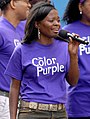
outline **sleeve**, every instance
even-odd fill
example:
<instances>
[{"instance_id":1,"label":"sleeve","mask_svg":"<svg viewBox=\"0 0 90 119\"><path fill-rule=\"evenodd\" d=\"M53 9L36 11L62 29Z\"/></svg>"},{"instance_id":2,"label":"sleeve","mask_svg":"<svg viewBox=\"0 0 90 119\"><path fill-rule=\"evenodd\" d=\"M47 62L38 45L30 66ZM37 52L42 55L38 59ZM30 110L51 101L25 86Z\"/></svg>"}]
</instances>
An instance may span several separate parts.
<instances>
[{"instance_id":1,"label":"sleeve","mask_svg":"<svg viewBox=\"0 0 90 119\"><path fill-rule=\"evenodd\" d=\"M14 79L21 80L22 78L22 70L21 57L21 51L18 47L17 49L18 45L13 52L11 56L6 69L5 74L10 76L11 77L16 78Z\"/></svg>"}]
</instances>

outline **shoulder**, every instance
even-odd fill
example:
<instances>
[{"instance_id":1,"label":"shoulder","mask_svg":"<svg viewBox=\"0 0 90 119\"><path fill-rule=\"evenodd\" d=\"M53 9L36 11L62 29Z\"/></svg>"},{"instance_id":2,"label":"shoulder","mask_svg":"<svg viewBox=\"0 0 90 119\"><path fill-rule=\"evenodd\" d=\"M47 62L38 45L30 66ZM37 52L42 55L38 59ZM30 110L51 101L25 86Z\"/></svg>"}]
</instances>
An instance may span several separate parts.
<instances>
[{"instance_id":1,"label":"shoulder","mask_svg":"<svg viewBox=\"0 0 90 119\"><path fill-rule=\"evenodd\" d=\"M74 22L64 26L62 29L67 30L70 32L76 32L78 28L78 31L82 26L80 22L81 21L77 21L75 22Z\"/></svg>"},{"instance_id":2,"label":"shoulder","mask_svg":"<svg viewBox=\"0 0 90 119\"><path fill-rule=\"evenodd\" d=\"M21 52L22 46L22 44L20 43L15 47L14 52Z\"/></svg>"},{"instance_id":3,"label":"shoulder","mask_svg":"<svg viewBox=\"0 0 90 119\"><path fill-rule=\"evenodd\" d=\"M30 50L30 45L28 44L23 43L19 43L15 48L15 51L20 52L26 51L29 47Z\"/></svg>"},{"instance_id":4,"label":"shoulder","mask_svg":"<svg viewBox=\"0 0 90 119\"><path fill-rule=\"evenodd\" d=\"M74 27L75 27L80 24L80 21L77 21L73 22L69 24L64 26L63 29L67 29L68 27L68 29Z\"/></svg>"}]
</instances>

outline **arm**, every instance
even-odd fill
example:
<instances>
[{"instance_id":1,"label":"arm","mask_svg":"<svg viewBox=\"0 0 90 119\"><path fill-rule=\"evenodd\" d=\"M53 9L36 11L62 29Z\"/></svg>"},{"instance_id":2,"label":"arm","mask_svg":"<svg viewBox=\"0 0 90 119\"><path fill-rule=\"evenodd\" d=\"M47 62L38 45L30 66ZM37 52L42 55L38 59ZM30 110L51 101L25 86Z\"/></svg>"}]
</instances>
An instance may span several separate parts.
<instances>
[{"instance_id":1,"label":"arm","mask_svg":"<svg viewBox=\"0 0 90 119\"><path fill-rule=\"evenodd\" d=\"M19 95L20 87L20 81L17 80L13 78L11 84L9 96L9 101L10 115L10 119L16 119L17 112L18 102Z\"/></svg>"},{"instance_id":2,"label":"arm","mask_svg":"<svg viewBox=\"0 0 90 119\"><path fill-rule=\"evenodd\" d=\"M68 47L70 58L70 64L69 71L67 75L67 80L69 84L73 86L77 84L79 78L79 74L78 61L78 48L80 43L79 43L75 41L70 38L70 41Z\"/></svg>"}]
</instances>

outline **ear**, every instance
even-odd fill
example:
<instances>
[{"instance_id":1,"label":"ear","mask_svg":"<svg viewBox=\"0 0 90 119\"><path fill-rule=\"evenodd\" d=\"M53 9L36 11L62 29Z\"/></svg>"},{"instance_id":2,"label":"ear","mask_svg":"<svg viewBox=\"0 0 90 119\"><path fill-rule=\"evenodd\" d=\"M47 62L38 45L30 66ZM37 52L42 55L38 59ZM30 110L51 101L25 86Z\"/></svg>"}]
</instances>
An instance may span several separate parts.
<instances>
[{"instance_id":1,"label":"ear","mask_svg":"<svg viewBox=\"0 0 90 119\"><path fill-rule=\"evenodd\" d=\"M79 2L78 7L80 12L82 12L82 4L80 3Z\"/></svg>"},{"instance_id":2,"label":"ear","mask_svg":"<svg viewBox=\"0 0 90 119\"><path fill-rule=\"evenodd\" d=\"M13 9L17 8L15 6L15 1L13 0L11 0L10 5L12 9Z\"/></svg>"},{"instance_id":3,"label":"ear","mask_svg":"<svg viewBox=\"0 0 90 119\"><path fill-rule=\"evenodd\" d=\"M40 28L40 23L36 21L35 22L35 26L37 29Z\"/></svg>"}]
</instances>

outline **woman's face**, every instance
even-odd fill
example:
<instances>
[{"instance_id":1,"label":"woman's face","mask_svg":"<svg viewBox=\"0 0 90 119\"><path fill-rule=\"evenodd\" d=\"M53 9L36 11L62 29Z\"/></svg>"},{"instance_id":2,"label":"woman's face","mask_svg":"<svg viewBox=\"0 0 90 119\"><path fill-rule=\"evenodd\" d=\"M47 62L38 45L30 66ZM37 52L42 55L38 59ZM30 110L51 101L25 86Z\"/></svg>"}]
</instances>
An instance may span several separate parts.
<instances>
[{"instance_id":1,"label":"woman's face","mask_svg":"<svg viewBox=\"0 0 90 119\"><path fill-rule=\"evenodd\" d=\"M86 0L84 4L81 6L82 12L82 20L86 23L88 23L88 21L90 25L90 1L90 0Z\"/></svg>"},{"instance_id":2,"label":"woman's face","mask_svg":"<svg viewBox=\"0 0 90 119\"><path fill-rule=\"evenodd\" d=\"M25 20L28 15L29 11L31 7L31 3L30 5L29 0L14 0L14 3L16 7L16 11L17 17L21 20Z\"/></svg>"},{"instance_id":3,"label":"woman's face","mask_svg":"<svg viewBox=\"0 0 90 119\"><path fill-rule=\"evenodd\" d=\"M43 19L45 20L40 21L38 25L39 29L41 34L40 33L41 38L46 37L51 38L56 37L60 28L60 19L58 13L58 11L54 9L50 11L48 15Z\"/></svg>"}]
</instances>

